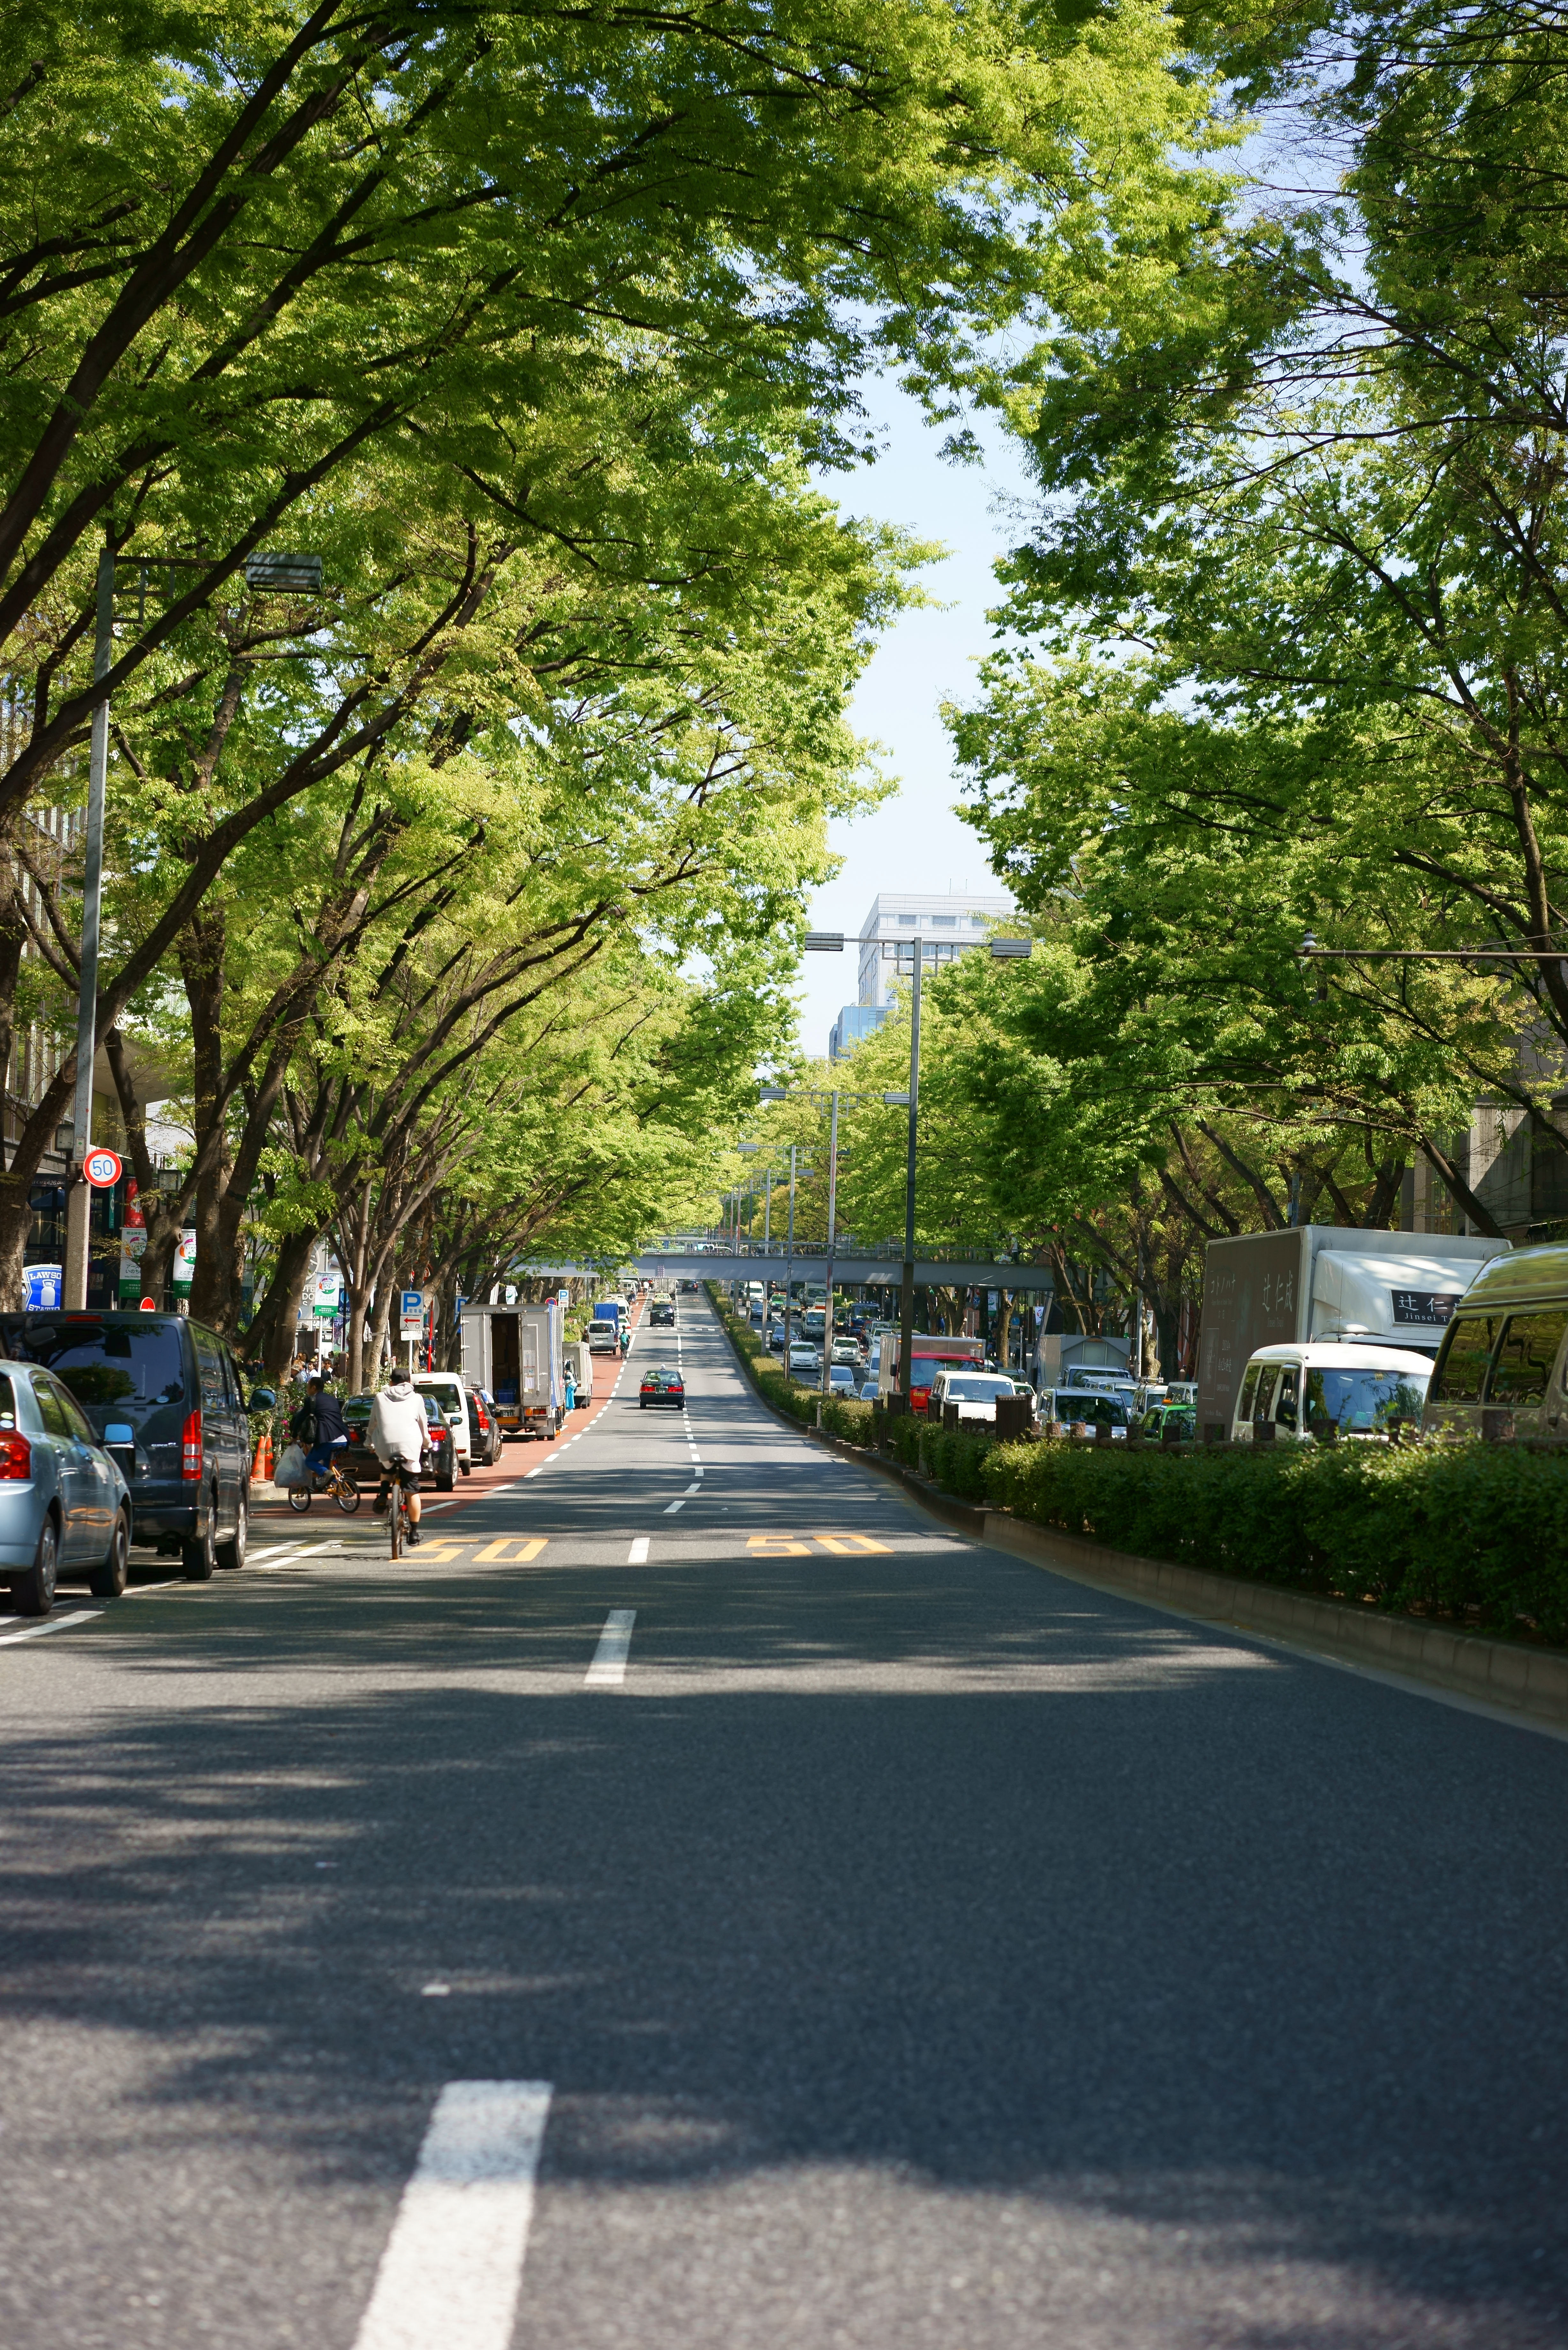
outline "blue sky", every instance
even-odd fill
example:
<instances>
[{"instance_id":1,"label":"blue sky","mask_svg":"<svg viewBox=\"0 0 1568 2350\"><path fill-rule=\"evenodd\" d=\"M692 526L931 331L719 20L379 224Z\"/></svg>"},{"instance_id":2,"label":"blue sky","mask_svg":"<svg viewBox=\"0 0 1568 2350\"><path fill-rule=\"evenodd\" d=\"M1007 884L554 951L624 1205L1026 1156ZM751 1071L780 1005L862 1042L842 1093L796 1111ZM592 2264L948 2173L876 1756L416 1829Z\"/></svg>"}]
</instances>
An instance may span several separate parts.
<instances>
[{"instance_id":1,"label":"blue sky","mask_svg":"<svg viewBox=\"0 0 1568 2350\"><path fill-rule=\"evenodd\" d=\"M983 466L955 466L941 461L940 433L927 424L914 400L887 383L875 386L867 402L884 450L876 465L825 484L845 510L899 524L950 550L923 575L926 590L947 608L917 610L903 617L876 652L851 706L856 730L885 745L885 765L900 778L899 792L871 815L833 828L832 846L844 861L838 878L815 894L810 910L813 927L857 932L877 889L997 889L977 837L951 811L959 794L939 704L972 696L975 665L990 647L985 611L1000 598L991 566L1024 532L1018 519L999 509L1008 499L1027 495L1026 479L1015 452L995 428L981 432L987 455ZM856 1000L856 957L848 949L842 956L811 955L802 965L801 1043L808 1054L826 1054L829 1029L842 1003Z\"/></svg>"}]
</instances>

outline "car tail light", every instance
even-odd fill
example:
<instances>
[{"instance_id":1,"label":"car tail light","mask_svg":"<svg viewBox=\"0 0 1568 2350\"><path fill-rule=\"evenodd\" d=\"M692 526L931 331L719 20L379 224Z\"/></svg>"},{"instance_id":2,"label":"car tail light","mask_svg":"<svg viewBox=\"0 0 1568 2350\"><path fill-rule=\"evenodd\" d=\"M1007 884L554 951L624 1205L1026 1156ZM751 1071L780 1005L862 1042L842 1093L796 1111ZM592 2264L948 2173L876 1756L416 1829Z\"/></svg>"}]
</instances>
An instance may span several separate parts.
<instances>
[{"instance_id":1,"label":"car tail light","mask_svg":"<svg viewBox=\"0 0 1568 2350\"><path fill-rule=\"evenodd\" d=\"M188 1415L183 1425L182 1442L182 1479L189 1481L200 1480L202 1468L202 1436L201 1413L198 1409Z\"/></svg>"},{"instance_id":2,"label":"car tail light","mask_svg":"<svg viewBox=\"0 0 1568 2350\"><path fill-rule=\"evenodd\" d=\"M20 1432L7 1431L0 1435L0 1481L24 1481L31 1478L30 1443Z\"/></svg>"}]
</instances>

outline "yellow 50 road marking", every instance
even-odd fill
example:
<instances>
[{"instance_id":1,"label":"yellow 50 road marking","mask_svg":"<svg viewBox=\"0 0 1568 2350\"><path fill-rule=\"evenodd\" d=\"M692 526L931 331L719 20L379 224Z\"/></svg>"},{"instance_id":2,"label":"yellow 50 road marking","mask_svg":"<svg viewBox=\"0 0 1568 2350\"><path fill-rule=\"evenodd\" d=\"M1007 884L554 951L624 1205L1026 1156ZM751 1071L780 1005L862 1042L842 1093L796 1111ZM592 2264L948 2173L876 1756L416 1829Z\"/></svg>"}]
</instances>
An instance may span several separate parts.
<instances>
[{"instance_id":1,"label":"yellow 50 road marking","mask_svg":"<svg viewBox=\"0 0 1568 2350\"><path fill-rule=\"evenodd\" d=\"M748 1553L758 1557L809 1556L813 1541L832 1554L842 1555L891 1555L890 1546L861 1534L824 1534L804 1536L778 1534L755 1534L747 1537Z\"/></svg>"}]
</instances>

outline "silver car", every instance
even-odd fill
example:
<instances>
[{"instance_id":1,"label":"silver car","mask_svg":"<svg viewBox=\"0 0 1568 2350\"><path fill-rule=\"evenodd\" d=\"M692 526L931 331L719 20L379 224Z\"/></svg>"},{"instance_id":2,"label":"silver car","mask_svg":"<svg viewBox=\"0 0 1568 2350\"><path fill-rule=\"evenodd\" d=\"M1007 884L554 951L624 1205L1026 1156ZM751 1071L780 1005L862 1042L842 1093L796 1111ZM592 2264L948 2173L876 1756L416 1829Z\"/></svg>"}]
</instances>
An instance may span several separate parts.
<instances>
[{"instance_id":1,"label":"silver car","mask_svg":"<svg viewBox=\"0 0 1568 2350\"><path fill-rule=\"evenodd\" d=\"M57 1579L86 1581L96 1596L118 1597L126 1586L132 1508L126 1481L74 1399L59 1379L40 1367L8 1360L0 1366L0 1581L8 1583L18 1613L43 1617L51 1611Z\"/></svg>"}]
</instances>

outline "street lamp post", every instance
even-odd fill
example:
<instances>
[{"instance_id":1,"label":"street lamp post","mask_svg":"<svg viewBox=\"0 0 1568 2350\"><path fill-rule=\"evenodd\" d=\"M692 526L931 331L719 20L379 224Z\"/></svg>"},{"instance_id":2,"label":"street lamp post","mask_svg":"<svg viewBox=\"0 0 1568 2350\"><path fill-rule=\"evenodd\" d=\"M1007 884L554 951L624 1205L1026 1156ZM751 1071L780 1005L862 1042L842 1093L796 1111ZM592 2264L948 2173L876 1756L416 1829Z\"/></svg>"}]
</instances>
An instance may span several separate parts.
<instances>
[{"instance_id":1,"label":"street lamp post","mask_svg":"<svg viewBox=\"0 0 1568 2350\"><path fill-rule=\"evenodd\" d=\"M901 1270L900 1305L899 1390L909 1409L911 1391L914 1325L916 1187L921 993L922 972L928 947L919 937L911 941L894 933L878 933L860 944L891 944L910 952L912 963L910 1064L908 1095L887 1093L881 1098L890 1106L908 1105L904 1259ZM1033 939L994 936L988 943L993 960L1025 960L1032 955ZM846 942L844 932L807 932L803 944L807 951L842 952ZM935 962L935 941L929 950Z\"/></svg>"}]
</instances>

